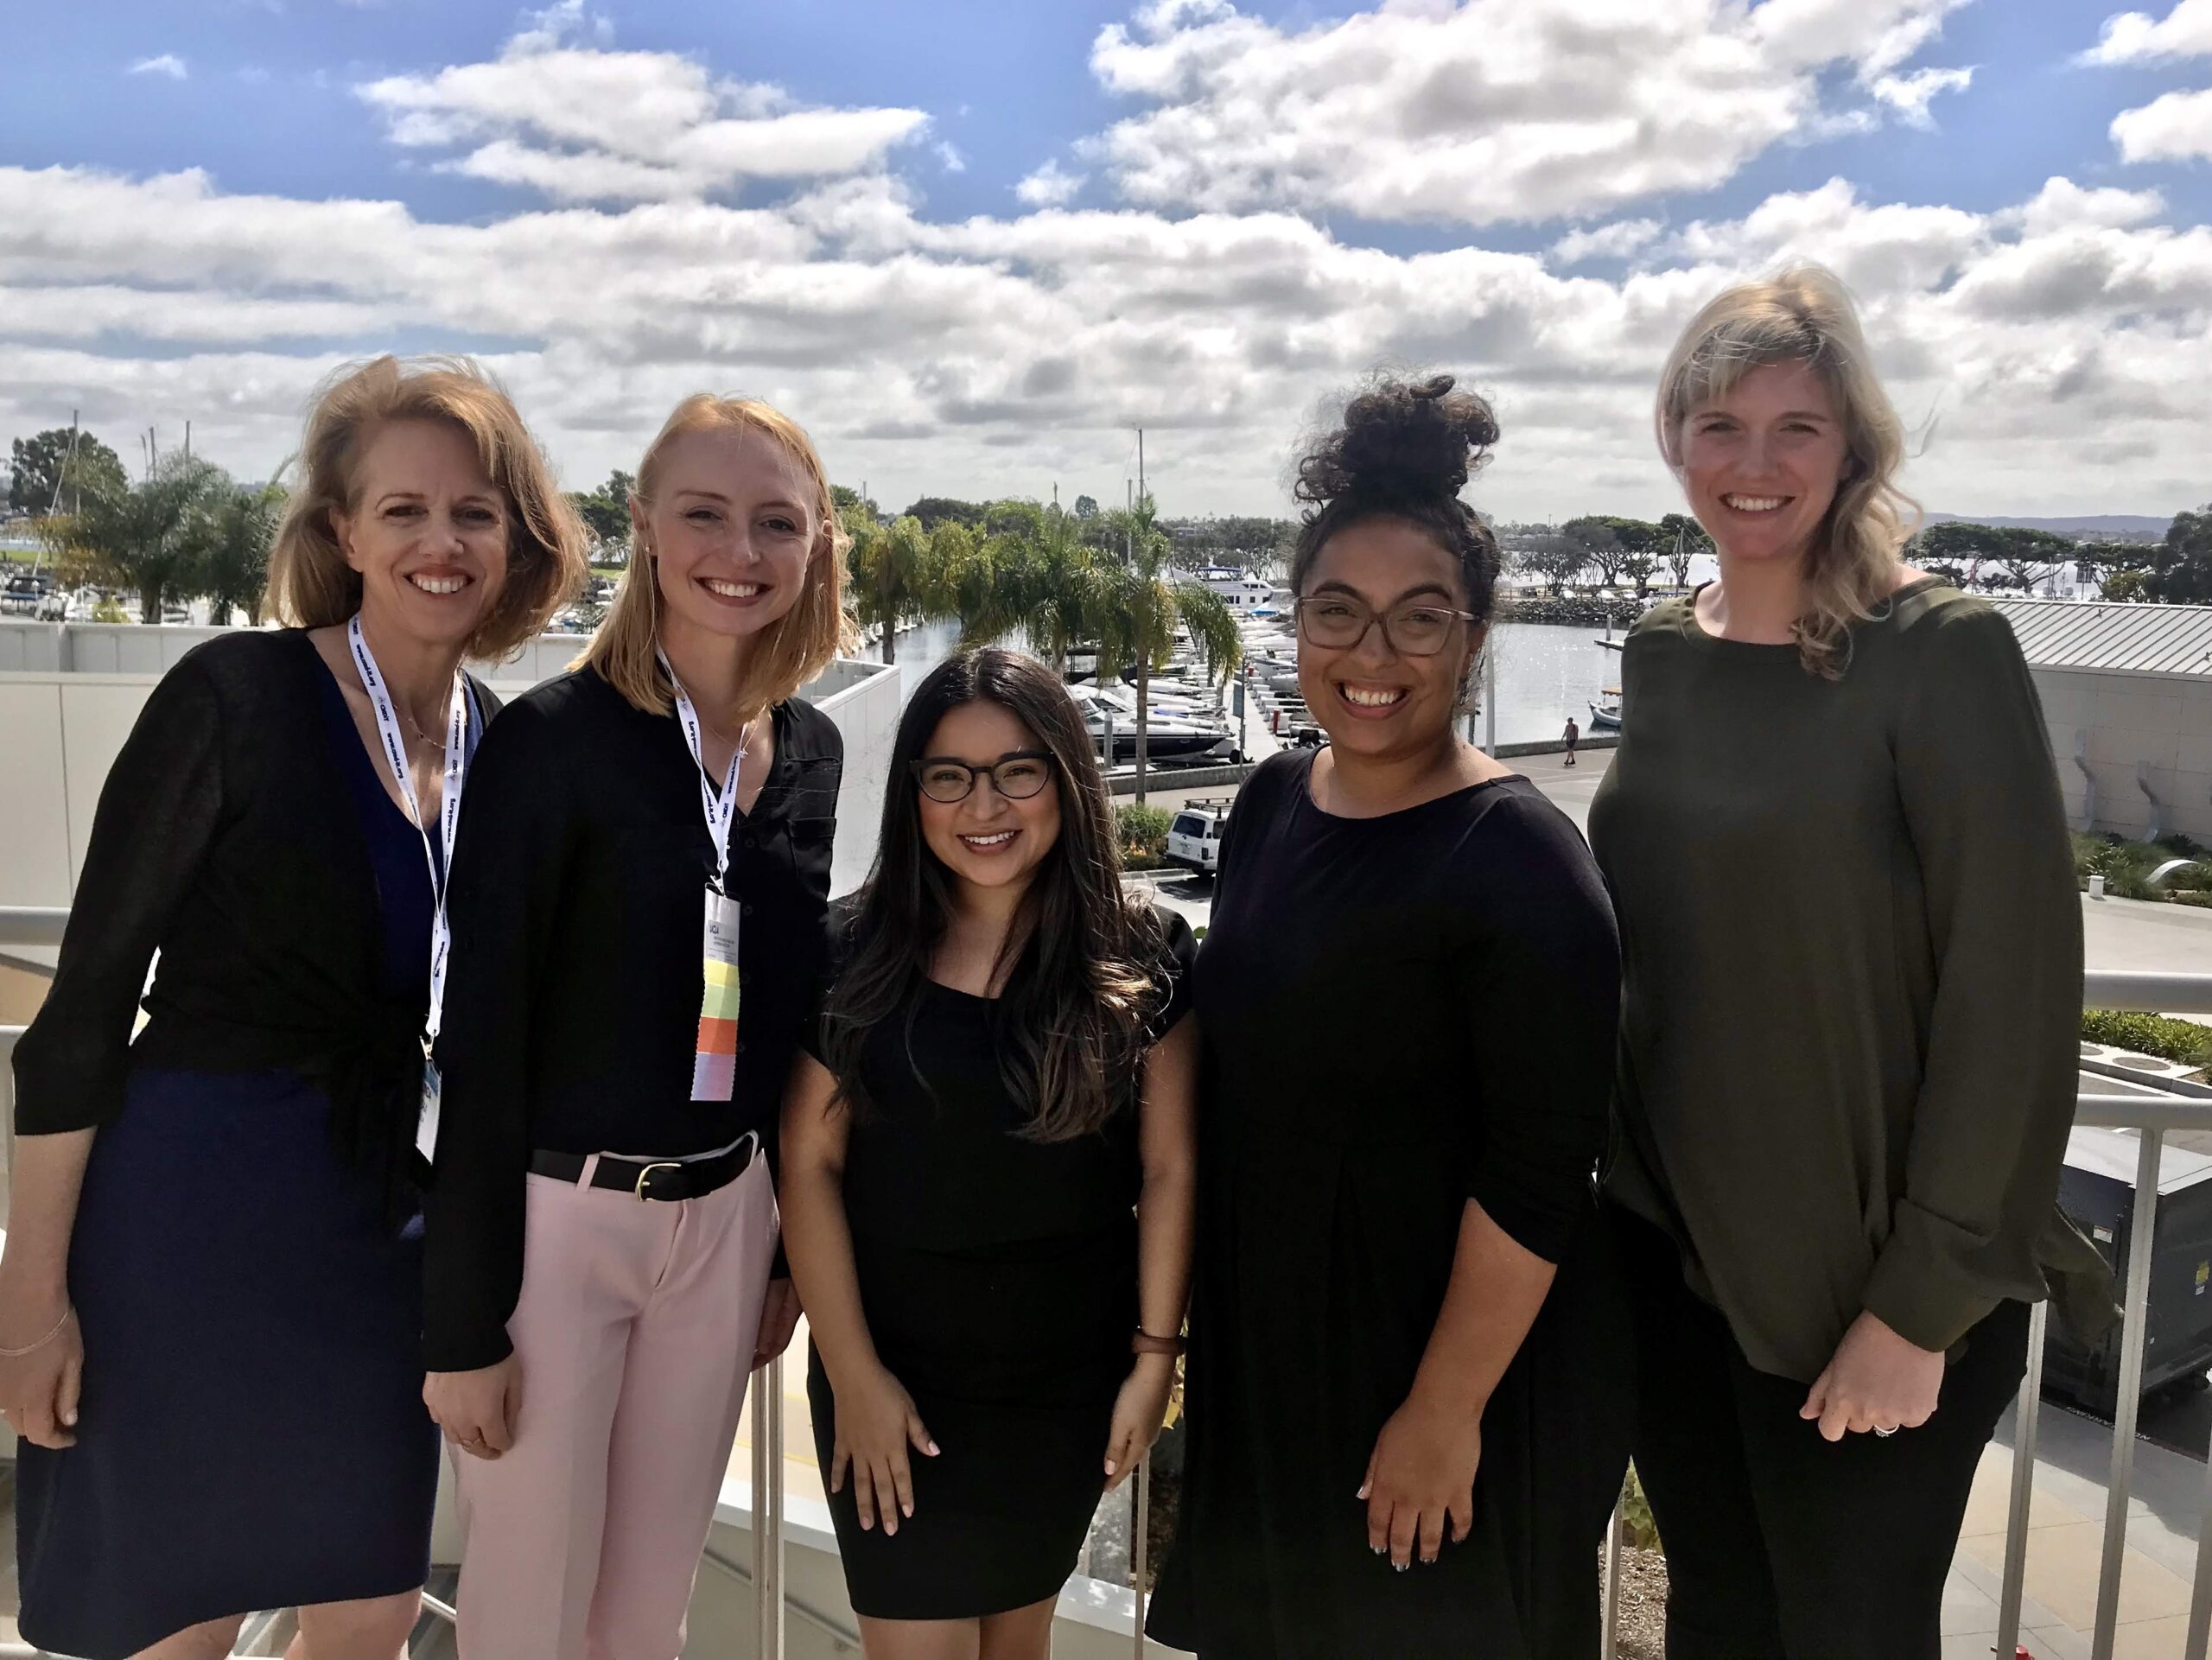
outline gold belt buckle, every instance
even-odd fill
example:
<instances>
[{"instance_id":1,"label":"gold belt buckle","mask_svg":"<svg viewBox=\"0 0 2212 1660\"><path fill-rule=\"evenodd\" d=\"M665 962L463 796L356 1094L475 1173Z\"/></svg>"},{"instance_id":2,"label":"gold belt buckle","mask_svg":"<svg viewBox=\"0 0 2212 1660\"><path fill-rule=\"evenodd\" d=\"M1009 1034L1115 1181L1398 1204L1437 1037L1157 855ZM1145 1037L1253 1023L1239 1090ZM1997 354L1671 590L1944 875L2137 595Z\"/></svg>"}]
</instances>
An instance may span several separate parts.
<instances>
[{"instance_id":1,"label":"gold belt buckle","mask_svg":"<svg viewBox=\"0 0 2212 1660\"><path fill-rule=\"evenodd\" d=\"M666 1202L653 1200L645 1189L652 1173L660 1168L680 1169L683 1167L681 1161L670 1161L649 1163L641 1168L633 1188L633 1195L642 1202Z\"/></svg>"}]
</instances>

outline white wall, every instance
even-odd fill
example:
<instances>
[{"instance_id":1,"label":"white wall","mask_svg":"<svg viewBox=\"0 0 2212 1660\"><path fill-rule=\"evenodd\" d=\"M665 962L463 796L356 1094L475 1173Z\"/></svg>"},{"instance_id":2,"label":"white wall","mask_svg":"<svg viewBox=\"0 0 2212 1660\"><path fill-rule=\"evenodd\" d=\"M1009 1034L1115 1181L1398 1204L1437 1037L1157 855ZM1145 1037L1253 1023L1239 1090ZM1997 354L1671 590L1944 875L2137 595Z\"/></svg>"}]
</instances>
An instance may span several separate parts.
<instances>
[{"instance_id":1,"label":"white wall","mask_svg":"<svg viewBox=\"0 0 2212 1660\"><path fill-rule=\"evenodd\" d=\"M0 630L0 906L61 906L70 904L106 773L163 667L215 630L71 625L57 643L55 626L12 625ZM836 722L845 740L846 757L833 875L833 892L847 892L863 878L873 858L887 766L900 706L899 676L881 665L839 661L804 693ZM582 643L573 637L545 637L487 677L505 696L564 668ZM5 665L57 646L81 666L10 669ZM130 661L137 672L98 671L83 665L87 657ZM22 636L35 628L46 640Z\"/></svg>"},{"instance_id":2,"label":"white wall","mask_svg":"<svg viewBox=\"0 0 2212 1660\"><path fill-rule=\"evenodd\" d=\"M2180 832L2212 845L2212 677L2143 674L2036 667L2031 671L2043 706L2070 822L2076 827L2140 837L2149 827L2153 805L2138 782L2139 768L2160 802L2159 832ZM2075 759L2082 747L2095 785L2094 817L2086 816L2091 781Z\"/></svg>"}]
</instances>

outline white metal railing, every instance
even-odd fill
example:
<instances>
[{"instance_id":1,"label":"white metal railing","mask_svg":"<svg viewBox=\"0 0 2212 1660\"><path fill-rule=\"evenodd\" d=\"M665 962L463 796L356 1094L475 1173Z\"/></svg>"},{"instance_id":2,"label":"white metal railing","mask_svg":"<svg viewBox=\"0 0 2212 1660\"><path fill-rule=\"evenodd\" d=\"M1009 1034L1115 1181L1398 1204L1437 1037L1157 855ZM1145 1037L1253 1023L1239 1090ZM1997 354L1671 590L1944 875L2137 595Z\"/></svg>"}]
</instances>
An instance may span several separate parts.
<instances>
[{"instance_id":1,"label":"white metal railing","mask_svg":"<svg viewBox=\"0 0 2212 1660\"><path fill-rule=\"evenodd\" d=\"M2076 1098L2075 1125L2134 1129L2140 1138L2128 1238L2118 1388L2091 1651L2092 1660L2113 1660L2134 1464L2163 1142L2170 1130L2212 1129L2212 1102L2155 1095L2083 1093ZM1995 1653L2010 1657L2018 1646L2049 1307L2040 1301L2031 1308L2026 1371L2017 1404L2012 1470ZM2212 1014L2212 976L2091 970L2084 976L2084 1008ZM2212 1460L2208 1462L2184 1660L2205 1660L2212 1621ZM1613 1660L1617 1642L1621 1517L1617 1508L1607 1533L1604 1575L1603 1660Z\"/></svg>"},{"instance_id":2,"label":"white metal railing","mask_svg":"<svg viewBox=\"0 0 2212 1660\"><path fill-rule=\"evenodd\" d=\"M2133 1478L2161 1154L2167 1131L2212 1128L2212 1103L2151 1095L2084 1094L2077 1098L2076 1125L2135 1129L2140 1139L2128 1244L2119 1382L2091 1660L2113 1660ZM780 1357L753 1376L752 1580L756 1592L758 1660L783 1660L788 1597L785 1566L784 1379ZM2018 1642L2047 1325L2047 1304L2031 1310L2027 1369L2018 1399L1997 1642L1998 1654L2010 1655ZM2092 971L2085 976L2085 1008L2212 1014L2212 975ZM2209 1460L2185 1647L2186 1660L2205 1660L2212 1629L2212 1553L2203 1548L2212 1530L2212 1462ZM1139 1660L1144 1655L1150 1460L1147 1456L1131 1483L1132 1643ZM67 913L57 908L0 907L0 945L48 946L59 944ZM1623 1523L1617 1510L1605 1541L1603 1657L1613 1660L1617 1641ZM0 1135L12 1142L12 1080L7 1065L22 1027L0 1027ZM425 1611L451 1622L452 1607L426 1594ZM0 1644L0 1660L35 1652L16 1645Z\"/></svg>"}]
</instances>

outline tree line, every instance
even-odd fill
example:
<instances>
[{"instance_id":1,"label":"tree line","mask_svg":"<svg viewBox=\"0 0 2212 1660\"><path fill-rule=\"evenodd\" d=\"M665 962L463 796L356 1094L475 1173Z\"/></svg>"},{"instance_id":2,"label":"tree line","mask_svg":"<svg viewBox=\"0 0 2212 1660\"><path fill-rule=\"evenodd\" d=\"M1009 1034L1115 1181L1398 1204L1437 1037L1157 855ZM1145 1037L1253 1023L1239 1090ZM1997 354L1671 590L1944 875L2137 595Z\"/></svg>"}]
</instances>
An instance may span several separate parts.
<instances>
[{"instance_id":1,"label":"tree line","mask_svg":"<svg viewBox=\"0 0 2212 1660\"><path fill-rule=\"evenodd\" d=\"M2212 506L2177 515L2162 542L2149 543L2073 537L2037 527L1946 522L1925 525L1907 543L1905 561L1965 588L2031 594L2069 569L2078 582L2094 583L2105 601L2212 604ZM1607 515L1585 516L1558 525L1511 525L1499 527L1504 549L1519 572L1541 581L1554 596L1579 583L1599 590L1630 586L1641 600L1663 570L1677 588L1687 587L1693 560L1714 551L1710 537L1693 518L1671 512L1656 522Z\"/></svg>"}]
</instances>

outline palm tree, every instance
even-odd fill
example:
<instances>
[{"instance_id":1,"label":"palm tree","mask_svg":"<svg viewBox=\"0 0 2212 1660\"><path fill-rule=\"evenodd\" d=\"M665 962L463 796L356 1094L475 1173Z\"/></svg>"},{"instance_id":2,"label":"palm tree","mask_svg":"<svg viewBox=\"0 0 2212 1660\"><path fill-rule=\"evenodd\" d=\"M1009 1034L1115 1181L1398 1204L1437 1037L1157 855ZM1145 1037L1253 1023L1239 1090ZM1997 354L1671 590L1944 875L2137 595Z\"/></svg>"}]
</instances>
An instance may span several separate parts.
<instances>
[{"instance_id":1,"label":"palm tree","mask_svg":"<svg viewBox=\"0 0 2212 1660\"><path fill-rule=\"evenodd\" d=\"M202 539L205 518L235 487L220 468L203 460L175 455L162 458L147 478L137 483L87 492L71 525L72 538L140 595L142 622L154 625L161 620L165 600L174 592L186 591Z\"/></svg>"},{"instance_id":2,"label":"palm tree","mask_svg":"<svg viewBox=\"0 0 2212 1660\"><path fill-rule=\"evenodd\" d=\"M241 487L218 496L194 527L195 572L211 603L211 621L227 623L234 608L245 610L249 626L258 627L267 584L269 561L277 525L284 511L285 495L281 487L272 484L257 488Z\"/></svg>"},{"instance_id":3,"label":"palm tree","mask_svg":"<svg viewBox=\"0 0 2212 1660\"><path fill-rule=\"evenodd\" d=\"M1024 631L1032 650L1052 664L1056 673L1065 674L1071 650L1097 633L1099 572L1097 557L1082 537L1080 519L1054 506L1039 513L1033 525L991 539L988 547L994 567L995 602L990 615L993 639L1018 626Z\"/></svg>"},{"instance_id":4,"label":"palm tree","mask_svg":"<svg viewBox=\"0 0 2212 1660\"><path fill-rule=\"evenodd\" d=\"M1146 801L1149 682L1153 668L1165 664L1175 646L1178 618L1187 618L1205 653L1209 682L1224 682L1242 660L1241 636L1224 601L1203 584L1175 577L1170 561L1173 544L1157 526L1155 504L1147 494L1133 509L1111 516L1123 539L1124 560L1098 568L1095 615L1099 639L1098 672L1101 682L1131 664L1136 668L1136 802Z\"/></svg>"},{"instance_id":5,"label":"palm tree","mask_svg":"<svg viewBox=\"0 0 2212 1660\"><path fill-rule=\"evenodd\" d=\"M851 538L848 561L855 620L861 627L880 626L883 663L895 662L895 636L900 626L928 615L933 563L930 536L917 519L906 516L887 528L864 512L849 512L846 527Z\"/></svg>"}]
</instances>

